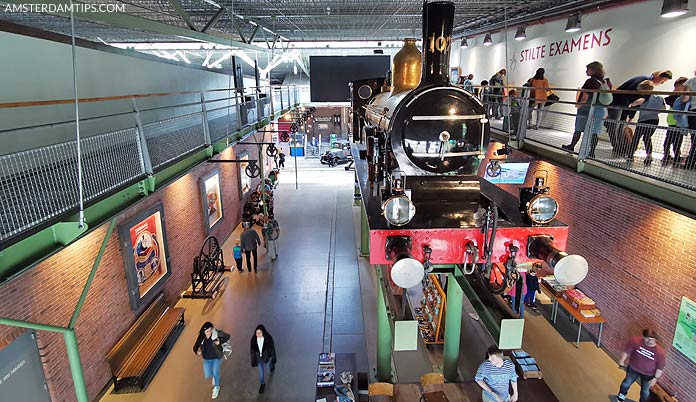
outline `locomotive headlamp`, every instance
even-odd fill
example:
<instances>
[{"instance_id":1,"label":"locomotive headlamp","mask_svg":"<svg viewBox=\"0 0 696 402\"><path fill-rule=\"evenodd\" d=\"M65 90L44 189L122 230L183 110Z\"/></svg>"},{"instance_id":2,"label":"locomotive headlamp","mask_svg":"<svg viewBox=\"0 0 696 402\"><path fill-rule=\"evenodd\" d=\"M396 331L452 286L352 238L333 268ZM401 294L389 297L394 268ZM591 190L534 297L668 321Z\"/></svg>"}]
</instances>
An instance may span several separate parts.
<instances>
[{"instance_id":1,"label":"locomotive headlamp","mask_svg":"<svg viewBox=\"0 0 696 402\"><path fill-rule=\"evenodd\" d=\"M545 224L551 222L556 216L559 210L559 206L557 201L553 197L549 195L549 187L545 185L548 175L548 171L539 171L535 173L534 181L534 185L531 187L520 188L519 206L521 211L525 218L536 224Z\"/></svg>"},{"instance_id":2,"label":"locomotive headlamp","mask_svg":"<svg viewBox=\"0 0 696 402\"><path fill-rule=\"evenodd\" d=\"M527 204L526 212L527 216L533 223L540 224L545 224L553 220L558 213L558 203L554 198L546 194L539 194L532 198Z\"/></svg>"},{"instance_id":3,"label":"locomotive headlamp","mask_svg":"<svg viewBox=\"0 0 696 402\"><path fill-rule=\"evenodd\" d=\"M389 223L396 226L402 226L407 224L411 221L415 214L416 210L415 206L406 195L401 194L393 196L385 201L382 207L382 214Z\"/></svg>"}]
</instances>

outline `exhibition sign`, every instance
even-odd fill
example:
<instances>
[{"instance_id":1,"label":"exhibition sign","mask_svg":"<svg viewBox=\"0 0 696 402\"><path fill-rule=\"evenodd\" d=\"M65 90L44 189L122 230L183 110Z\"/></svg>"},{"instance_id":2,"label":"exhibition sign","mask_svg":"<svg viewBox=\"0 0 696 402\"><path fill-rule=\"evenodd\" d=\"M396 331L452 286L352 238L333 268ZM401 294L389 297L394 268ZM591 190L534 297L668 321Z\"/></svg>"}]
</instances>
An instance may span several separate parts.
<instances>
[{"instance_id":1,"label":"exhibition sign","mask_svg":"<svg viewBox=\"0 0 696 402\"><path fill-rule=\"evenodd\" d=\"M161 203L136 215L119 226L119 235L124 262L131 306L136 311L153 297L155 292L171 274L165 232L163 207Z\"/></svg>"},{"instance_id":2,"label":"exhibition sign","mask_svg":"<svg viewBox=\"0 0 696 402\"><path fill-rule=\"evenodd\" d=\"M50 402L50 398L47 389L34 331L27 331L8 345L0 350L0 394L4 401L17 401Z\"/></svg>"},{"instance_id":3,"label":"exhibition sign","mask_svg":"<svg viewBox=\"0 0 696 402\"><path fill-rule=\"evenodd\" d=\"M210 234L210 230L222 219L223 215L221 190L220 179L220 173L219 169L215 169L210 173L199 180L200 188L202 207L206 229L206 233Z\"/></svg>"},{"instance_id":4,"label":"exhibition sign","mask_svg":"<svg viewBox=\"0 0 696 402\"><path fill-rule=\"evenodd\" d=\"M677 321L673 343L674 347L685 355L691 360L696 362L696 302L693 301L683 296L681 303Z\"/></svg>"}]
</instances>

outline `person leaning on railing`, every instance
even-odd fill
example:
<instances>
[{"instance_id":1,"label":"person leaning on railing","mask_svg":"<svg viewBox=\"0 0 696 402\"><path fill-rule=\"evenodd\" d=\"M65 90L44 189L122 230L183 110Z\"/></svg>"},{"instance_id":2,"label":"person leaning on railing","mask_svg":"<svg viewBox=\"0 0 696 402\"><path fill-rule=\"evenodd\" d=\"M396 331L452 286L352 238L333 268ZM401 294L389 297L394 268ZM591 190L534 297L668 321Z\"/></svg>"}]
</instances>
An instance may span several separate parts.
<instances>
[{"instance_id":1,"label":"person leaning on railing","mask_svg":"<svg viewBox=\"0 0 696 402\"><path fill-rule=\"evenodd\" d=\"M607 119L605 123L613 150L616 155L624 155L628 151L627 147L630 142L622 140L621 134L623 133L623 121L634 119L636 111L626 109L628 105L643 97L648 97L640 94L620 94L618 93L613 95L612 108L609 108ZM646 80L652 81L653 86L661 85L672 78L672 72L668 70L658 70L649 75L642 75L633 77L621 84L616 90L636 91L639 84Z\"/></svg>"},{"instance_id":2,"label":"person leaning on railing","mask_svg":"<svg viewBox=\"0 0 696 402\"><path fill-rule=\"evenodd\" d=\"M570 144L566 145L562 145L562 149L573 152L575 147L580 140L582 134L586 129L587 122L591 108L592 96L591 92L584 91L580 91L576 105L577 111L573 136ZM586 66L586 74L589 78L586 80L581 89L598 90L604 86L611 89L611 83L609 79L605 77L605 71L603 66L599 61L594 61ZM601 130L601 122L604 117L607 109L598 102L594 108L592 117L593 121L590 127L590 149L588 156L592 158L595 157L594 153L598 140L598 135Z\"/></svg>"},{"instance_id":3,"label":"person leaning on railing","mask_svg":"<svg viewBox=\"0 0 696 402\"><path fill-rule=\"evenodd\" d=\"M663 146L664 156L662 162L663 166L671 162L675 166L681 166L681 148L685 131L688 129L688 118L686 115L672 112L668 114L667 121L668 127ZM690 106L689 95L679 95L675 94L667 97L664 101L675 111L688 111ZM684 84L688 79L685 77L679 77L674 84L674 92L681 92L688 91L688 89ZM674 157L670 156L670 147L673 149Z\"/></svg>"},{"instance_id":4,"label":"person leaning on railing","mask_svg":"<svg viewBox=\"0 0 696 402\"><path fill-rule=\"evenodd\" d=\"M659 110L666 110L665 100L660 96L650 94L647 98L642 97L631 103L628 107L640 107L640 112L636 132L631 141L627 158L627 162L632 162L639 143L642 137L645 146L646 154L644 161L644 165L650 165L652 161L652 136L656 130L659 123ZM645 80L639 84L637 89L640 91L651 91L655 88L651 80Z\"/></svg>"},{"instance_id":5,"label":"person leaning on railing","mask_svg":"<svg viewBox=\"0 0 696 402\"><path fill-rule=\"evenodd\" d=\"M685 164L684 167L688 169L696 169L696 96L690 96L690 105L689 110L692 114L688 115L688 127L690 131L691 139L690 151ZM696 92L696 69L694 72L694 76L684 83L689 92Z\"/></svg>"}]
</instances>

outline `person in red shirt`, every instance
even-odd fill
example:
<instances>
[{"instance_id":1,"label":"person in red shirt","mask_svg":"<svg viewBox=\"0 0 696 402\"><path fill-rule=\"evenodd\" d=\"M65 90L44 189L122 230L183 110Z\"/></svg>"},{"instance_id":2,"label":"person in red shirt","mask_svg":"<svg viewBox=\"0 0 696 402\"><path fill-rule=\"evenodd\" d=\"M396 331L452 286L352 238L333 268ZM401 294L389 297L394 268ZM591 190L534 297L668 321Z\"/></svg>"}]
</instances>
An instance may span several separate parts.
<instances>
[{"instance_id":1,"label":"person in red shirt","mask_svg":"<svg viewBox=\"0 0 696 402\"><path fill-rule=\"evenodd\" d=\"M619 368L626 370L626 376L620 386L620 390L616 400L623 402L628 391L632 384L639 379L641 385L640 402L647 402L650 394L650 388L656 384L658 378L662 375L665 364L665 350L656 344L658 337L655 331L648 329L644 329L642 337L634 337L629 340L619 361ZM628 358L628 364L626 364Z\"/></svg>"}]
</instances>

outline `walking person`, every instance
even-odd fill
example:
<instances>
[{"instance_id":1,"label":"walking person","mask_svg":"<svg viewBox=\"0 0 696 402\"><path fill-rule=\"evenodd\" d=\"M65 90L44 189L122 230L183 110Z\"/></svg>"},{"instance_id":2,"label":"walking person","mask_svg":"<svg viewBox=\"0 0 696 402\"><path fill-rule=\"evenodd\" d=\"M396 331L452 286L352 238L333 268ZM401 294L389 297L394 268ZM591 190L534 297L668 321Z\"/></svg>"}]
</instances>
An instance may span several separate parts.
<instances>
[{"instance_id":1,"label":"walking person","mask_svg":"<svg viewBox=\"0 0 696 402\"><path fill-rule=\"evenodd\" d=\"M254 272L257 272L257 247L262 243L258 234L252 227L251 222L246 222L242 225L244 225L245 229L241 236L241 247L245 254L246 258L246 263L248 271L251 272L252 270L251 258L253 255L253 268Z\"/></svg>"},{"instance_id":2,"label":"walking person","mask_svg":"<svg viewBox=\"0 0 696 402\"><path fill-rule=\"evenodd\" d=\"M278 154L278 167L282 169L284 169L285 165L285 155L281 149Z\"/></svg>"},{"instance_id":3,"label":"walking person","mask_svg":"<svg viewBox=\"0 0 696 402\"><path fill-rule=\"evenodd\" d=\"M235 245L232 249L233 253L233 257L235 261L237 269L240 273L244 273L242 266L242 249L240 245L240 239L236 239L235 241Z\"/></svg>"},{"instance_id":4,"label":"walking person","mask_svg":"<svg viewBox=\"0 0 696 402\"><path fill-rule=\"evenodd\" d=\"M656 130L659 123L659 110L666 110L665 100L660 96L651 94L646 97L642 97L630 104L629 107L633 107L640 106L640 112L636 131L629 148L627 159L628 164L633 161L634 154L638 147L639 143L642 137L644 143L646 152L645 165L650 165L652 161L652 136ZM638 91L652 91L654 87L651 81L647 80L638 85Z\"/></svg>"},{"instance_id":5,"label":"walking person","mask_svg":"<svg viewBox=\"0 0 696 402\"><path fill-rule=\"evenodd\" d=\"M640 379L640 383L641 389L639 402L647 402L650 394L650 388L656 384L659 377L663 374L666 358L666 354L663 348L656 344L658 337L655 331L648 329L644 329L641 337L634 337L629 340L619 361L619 368L626 370L626 376L620 386L619 394L617 396L618 402L624 402L627 393L632 384Z\"/></svg>"},{"instance_id":6,"label":"walking person","mask_svg":"<svg viewBox=\"0 0 696 402\"><path fill-rule=\"evenodd\" d=\"M573 136L570 144L561 146L565 151L573 152L575 147L580 140L582 134L586 129L588 119L591 118L590 133L584 133L590 136L590 149L588 156L594 159L595 155L594 153L598 140L598 136L602 126L601 122L607 111L602 102L602 96L598 96L598 101L594 106L593 116L589 116L592 105L593 96L590 92L580 91L576 105L577 111ZM612 84L608 78L605 78L605 71L603 66L599 61L594 61L586 66L586 74L589 78L586 80L581 89L599 90L602 89L611 89ZM607 105L612 101L607 101Z\"/></svg>"},{"instance_id":7,"label":"walking person","mask_svg":"<svg viewBox=\"0 0 696 402\"><path fill-rule=\"evenodd\" d=\"M268 332L263 325L259 324L256 328L250 342L251 364L252 367L258 367L260 382L259 394L263 393L265 389L265 366L268 365L271 373L275 370L275 365L277 362L276 353L273 338Z\"/></svg>"},{"instance_id":8,"label":"walking person","mask_svg":"<svg viewBox=\"0 0 696 402\"><path fill-rule=\"evenodd\" d=\"M495 346L490 346L487 352L487 359L479 366L475 376L475 380L482 389L482 398L483 402L516 402L518 399L517 376L514 364L510 360L503 357L503 352ZM511 385L513 390L512 396L508 391Z\"/></svg>"},{"instance_id":9,"label":"walking person","mask_svg":"<svg viewBox=\"0 0 696 402\"><path fill-rule=\"evenodd\" d=\"M545 72L545 68L538 68L533 78L532 76L529 81L530 87L533 88L532 97L534 99L530 99L530 106L527 125L527 128L537 130L542 119L542 110L546 105L549 88L549 82L544 76ZM532 125L533 115L536 108L536 124Z\"/></svg>"},{"instance_id":10,"label":"walking person","mask_svg":"<svg viewBox=\"0 0 696 402\"><path fill-rule=\"evenodd\" d=\"M215 328L211 322L205 322L201 328L197 339L193 346L193 352L203 358L204 377L207 379L212 377L212 400L218 397L220 389L220 372L221 360L224 355L223 348L223 344L230 340L230 335L221 330Z\"/></svg>"},{"instance_id":11,"label":"walking person","mask_svg":"<svg viewBox=\"0 0 696 402\"><path fill-rule=\"evenodd\" d=\"M506 69L501 69L495 74L491 78L489 82L490 87L492 87L491 94L492 114L492 118L499 119L502 117L502 109L504 93L504 78L506 75Z\"/></svg>"}]
</instances>

